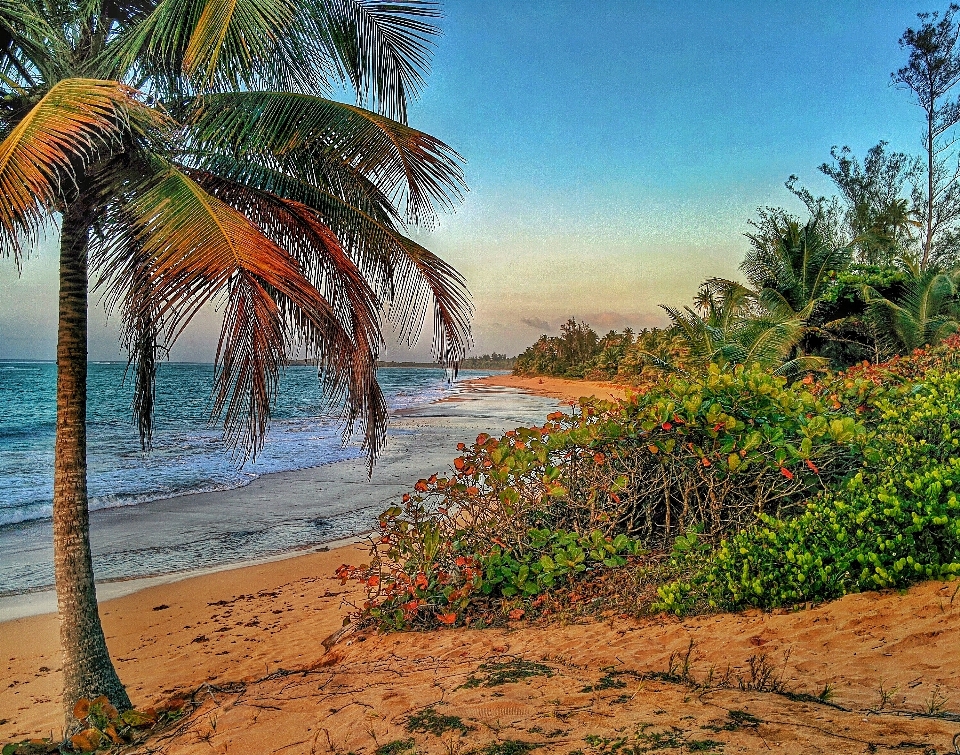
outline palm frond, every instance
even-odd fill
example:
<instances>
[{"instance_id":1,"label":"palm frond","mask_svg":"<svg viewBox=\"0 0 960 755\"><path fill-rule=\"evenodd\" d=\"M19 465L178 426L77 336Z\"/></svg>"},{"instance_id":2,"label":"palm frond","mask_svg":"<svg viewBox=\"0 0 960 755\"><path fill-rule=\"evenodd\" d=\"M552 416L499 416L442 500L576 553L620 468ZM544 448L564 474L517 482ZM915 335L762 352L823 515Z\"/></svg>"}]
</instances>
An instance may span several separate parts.
<instances>
[{"instance_id":1,"label":"palm frond","mask_svg":"<svg viewBox=\"0 0 960 755\"><path fill-rule=\"evenodd\" d=\"M466 189L459 155L440 140L373 112L316 96L274 92L232 92L204 97L192 121L192 138L198 149L242 156L245 160L278 166L289 175L309 179L325 172L325 167L333 161L364 177L394 205L404 208L407 222L428 226L435 222L437 209L453 209Z\"/></svg>"},{"instance_id":2,"label":"palm frond","mask_svg":"<svg viewBox=\"0 0 960 755\"><path fill-rule=\"evenodd\" d=\"M431 0L329 0L322 4L325 20L323 25L324 41L342 76L353 85L359 105L369 104L370 109L399 122L406 123L409 99L418 95L424 84L423 76L428 72L432 38L439 34L439 29L430 21L440 17L439 5Z\"/></svg>"},{"instance_id":3,"label":"palm frond","mask_svg":"<svg viewBox=\"0 0 960 755\"><path fill-rule=\"evenodd\" d=\"M337 391L347 386L348 402L372 401L368 384L366 396L355 396L356 374L367 366L356 363L354 341L321 293L305 278L296 259L265 236L247 217L210 194L175 166L166 166L144 192L136 194L123 210L132 221L134 245L119 249L106 263L112 286L123 286L129 272L141 268L150 288L154 309L148 312L135 294L125 296L128 323L142 317L165 323L164 341L169 346L201 307L225 294L228 299L217 353L213 412L224 417L225 439L246 454L255 454L261 449L281 370L287 355L288 331L298 323L309 322L325 351L320 356L327 382ZM386 412L376 415L377 424L364 428L371 439L382 433Z\"/></svg>"},{"instance_id":4,"label":"palm frond","mask_svg":"<svg viewBox=\"0 0 960 755\"><path fill-rule=\"evenodd\" d=\"M464 280L455 270L423 247L397 231L393 226L382 196L375 187L357 183L352 191L354 200L365 197L366 201L349 202L342 199L330 189L320 189L305 181L288 176L284 173L223 157L204 161L205 167L220 169L221 178L227 178L233 183L243 183L310 207L322 224L331 230L368 280L375 281L374 289L380 302L390 305L390 320L400 330L400 338L411 344L416 341L431 301L433 305L432 351L435 358L446 364L455 364L461 360L469 345L472 305Z\"/></svg>"},{"instance_id":5,"label":"palm frond","mask_svg":"<svg viewBox=\"0 0 960 755\"><path fill-rule=\"evenodd\" d=\"M13 253L18 260L23 240L33 242L52 214L75 187L78 173L119 146L127 133L142 133L160 122L162 115L139 102L137 92L116 82L84 79L66 79L53 86L0 143L0 193L5 198L0 204L0 253Z\"/></svg>"}]
</instances>

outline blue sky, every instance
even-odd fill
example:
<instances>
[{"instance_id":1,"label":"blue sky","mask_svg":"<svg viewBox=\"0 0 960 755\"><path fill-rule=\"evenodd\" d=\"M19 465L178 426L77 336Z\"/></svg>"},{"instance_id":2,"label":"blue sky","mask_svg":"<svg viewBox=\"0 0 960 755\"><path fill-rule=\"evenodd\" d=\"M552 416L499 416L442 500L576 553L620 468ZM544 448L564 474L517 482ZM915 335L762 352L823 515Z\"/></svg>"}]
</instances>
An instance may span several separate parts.
<instances>
[{"instance_id":1,"label":"blue sky","mask_svg":"<svg viewBox=\"0 0 960 755\"><path fill-rule=\"evenodd\" d=\"M858 155L883 138L895 149L919 153L921 122L909 95L890 86L890 73L906 60L896 41L920 10L942 10L945 5L887 1L735 2L597 2L448 0L427 90L411 112L411 124L445 140L466 157L470 192L456 214L444 216L439 229L420 238L464 273L474 295L476 352L519 350L572 314L601 330L661 323L659 303L686 304L704 277L735 276L746 246L747 220L761 204L795 206L782 184L792 172L817 191L830 189L816 170L833 145L849 144ZM17 280L11 262L0 263L0 357L52 358L55 344L56 262L46 245ZM209 361L214 352L217 319L211 314L189 332L174 357ZM91 356L100 360L119 357L114 331L95 312L91 322ZM392 347L393 358L409 356Z\"/></svg>"}]
</instances>

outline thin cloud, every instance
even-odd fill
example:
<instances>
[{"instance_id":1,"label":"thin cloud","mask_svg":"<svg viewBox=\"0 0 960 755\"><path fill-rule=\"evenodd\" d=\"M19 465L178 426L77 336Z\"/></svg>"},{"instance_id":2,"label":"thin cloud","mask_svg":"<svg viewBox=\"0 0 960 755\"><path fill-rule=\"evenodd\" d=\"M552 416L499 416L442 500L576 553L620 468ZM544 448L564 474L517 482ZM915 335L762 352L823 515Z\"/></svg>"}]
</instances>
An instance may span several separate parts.
<instances>
[{"instance_id":1,"label":"thin cloud","mask_svg":"<svg viewBox=\"0 0 960 755\"><path fill-rule=\"evenodd\" d=\"M521 322L533 329L544 332L553 330L553 326L549 322L536 318L522 318Z\"/></svg>"}]
</instances>

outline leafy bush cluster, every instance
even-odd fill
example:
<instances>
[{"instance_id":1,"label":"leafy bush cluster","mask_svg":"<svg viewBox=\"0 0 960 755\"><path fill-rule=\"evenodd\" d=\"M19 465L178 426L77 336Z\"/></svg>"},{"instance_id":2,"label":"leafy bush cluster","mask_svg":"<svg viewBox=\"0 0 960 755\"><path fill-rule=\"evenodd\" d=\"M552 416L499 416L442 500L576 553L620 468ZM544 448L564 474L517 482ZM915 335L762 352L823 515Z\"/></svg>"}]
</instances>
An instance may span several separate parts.
<instances>
[{"instance_id":1,"label":"leafy bush cluster","mask_svg":"<svg viewBox=\"0 0 960 755\"><path fill-rule=\"evenodd\" d=\"M373 565L359 567L341 566L337 573L343 581L356 578L364 582L370 592L361 614L384 627L399 629L411 624L424 626L470 623L490 600L502 603L504 599L531 599L562 585L568 585L588 571L625 566L628 557L641 553L640 543L623 535L610 538L595 530L586 535L561 530L529 529L512 545L493 535L488 549L466 548L456 533L445 539L436 536L442 531L432 526L417 526L402 518L400 508L386 511L380 525L384 535L373 551ZM525 612L517 606L509 615L519 619Z\"/></svg>"},{"instance_id":2,"label":"leafy bush cluster","mask_svg":"<svg viewBox=\"0 0 960 755\"><path fill-rule=\"evenodd\" d=\"M701 377L670 374L657 389L614 403L585 399L570 413L554 412L542 426L518 428L498 438L483 434L469 447L461 443L451 476L420 480L412 493L382 515L368 565L341 568L341 578L362 580L369 591L360 618L392 627L486 621L491 615L517 618L548 599L547 590L584 596L629 564L660 585L652 608L680 613L698 608L770 607L838 597L848 592L905 585L920 578L951 578L960 573L960 510L956 491L960 477L960 338L952 337L942 345L879 365L861 364L841 373L790 382L757 365L710 365Z\"/></svg>"},{"instance_id":3,"label":"leafy bush cluster","mask_svg":"<svg viewBox=\"0 0 960 755\"><path fill-rule=\"evenodd\" d=\"M908 384L886 392L875 400L875 431L863 449L860 466L843 484L815 496L799 516L788 518L760 517L760 522L723 541L706 560L678 553L678 558L693 565L694 578L662 586L656 608L680 612L705 599L712 606L735 608L747 606L771 607L839 597L850 592L904 586L920 579L951 579L960 573L960 454L960 372L931 369L922 383ZM890 375L901 369L911 374L916 366L901 361L890 366ZM928 365L938 359L938 354L920 354L916 361Z\"/></svg>"},{"instance_id":4,"label":"leafy bush cluster","mask_svg":"<svg viewBox=\"0 0 960 755\"><path fill-rule=\"evenodd\" d=\"M532 598L587 571L617 568L643 550L667 546L693 526L712 542L749 524L759 513L782 514L795 510L811 495L843 477L867 434L863 424L845 413L835 393L815 390L811 380L790 384L758 367L729 369L711 368L701 380L672 375L659 392L633 396L622 402L585 401L572 414L552 413L543 426L509 431L500 439L481 434L471 448L461 444L451 477L422 479L400 505L383 512L368 565L341 568L342 579L362 579L369 591L362 615L389 626L469 620L469 608L474 601ZM849 379L852 394L871 381Z\"/></svg>"}]
</instances>

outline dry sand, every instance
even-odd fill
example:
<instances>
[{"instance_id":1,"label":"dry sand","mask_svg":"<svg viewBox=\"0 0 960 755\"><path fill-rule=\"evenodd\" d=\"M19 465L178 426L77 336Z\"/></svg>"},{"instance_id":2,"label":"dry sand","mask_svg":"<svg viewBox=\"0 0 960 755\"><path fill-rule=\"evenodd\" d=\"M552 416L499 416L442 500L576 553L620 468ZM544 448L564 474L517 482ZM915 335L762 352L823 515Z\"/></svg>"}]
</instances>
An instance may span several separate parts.
<instances>
[{"instance_id":1,"label":"dry sand","mask_svg":"<svg viewBox=\"0 0 960 755\"><path fill-rule=\"evenodd\" d=\"M566 402L575 402L581 397L592 396L608 400L624 398L628 390L625 386L610 382L578 381L547 377L522 377L509 374L505 374L476 379L470 382L477 385L496 386L514 388L526 392L556 398Z\"/></svg>"},{"instance_id":2,"label":"dry sand","mask_svg":"<svg viewBox=\"0 0 960 755\"><path fill-rule=\"evenodd\" d=\"M455 754L510 741L535 743L537 753L735 752L766 753L954 752L951 740L960 723L941 717L960 710L960 604L956 583L924 583L906 593L862 594L794 613L748 612L686 619L659 617L637 621L614 616L590 623L379 635L371 632L347 637L327 652L321 642L340 628L345 612L341 601L358 596L353 586L342 587L332 573L340 563L362 561L364 551L355 546L161 584L101 604L108 644L136 705L144 707L174 696L193 696L197 708L176 728L151 739L139 752L190 753L374 753L405 752L392 742L414 740L407 752ZM6 669L0 695L0 741L58 730L60 677L55 616L48 614L0 623L0 659ZM460 717L466 730L452 729L439 735L408 730L409 716L432 706L437 714ZM749 658L768 664L787 695L748 689L760 674L749 672ZM666 671L694 640L687 680L640 677ZM535 675L491 687L495 664L506 670L526 669ZM802 696L818 696L826 685L830 706ZM522 752L514 746L487 753ZM712 677L714 688L696 688ZM614 747L624 737L630 749ZM727 688L714 687L725 676Z\"/></svg>"}]
</instances>

